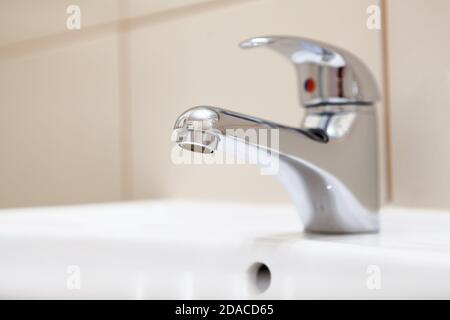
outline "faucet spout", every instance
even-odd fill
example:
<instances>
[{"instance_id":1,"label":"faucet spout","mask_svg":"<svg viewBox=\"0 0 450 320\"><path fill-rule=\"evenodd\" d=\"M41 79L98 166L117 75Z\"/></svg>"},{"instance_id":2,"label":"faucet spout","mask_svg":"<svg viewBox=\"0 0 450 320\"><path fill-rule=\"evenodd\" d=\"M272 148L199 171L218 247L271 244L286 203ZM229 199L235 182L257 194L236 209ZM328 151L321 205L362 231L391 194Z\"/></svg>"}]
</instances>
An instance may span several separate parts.
<instances>
[{"instance_id":1,"label":"faucet spout","mask_svg":"<svg viewBox=\"0 0 450 320\"><path fill-rule=\"evenodd\" d=\"M294 203L307 231L327 233L341 233L374 232L378 230L377 212L379 208L376 155L371 151L375 136L359 133L377 129L373 125L374 107L367 107L363 110L349 106L339 106L308 109L301 128L294 128L221 108L200 106L190 109L180 115L174 126L175 140L178 145L186 150L203 153L211 153L221 151L243 157L247 156L248 148L255 150L273 161L277 161L277 170L273 173L285 188ZM270 134L271 140L261 138L275 131L276 135ZM267 159L261 162L267 165Z\"/></svg>"}]
</instances>

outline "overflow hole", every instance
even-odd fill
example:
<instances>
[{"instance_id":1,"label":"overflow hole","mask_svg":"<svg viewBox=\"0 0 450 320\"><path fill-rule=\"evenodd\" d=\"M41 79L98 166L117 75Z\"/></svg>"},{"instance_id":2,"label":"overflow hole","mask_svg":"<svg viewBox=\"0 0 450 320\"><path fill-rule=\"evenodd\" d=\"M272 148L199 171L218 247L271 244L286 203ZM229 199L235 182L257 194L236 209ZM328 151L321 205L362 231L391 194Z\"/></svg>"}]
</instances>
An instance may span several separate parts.
<instances>
[{"instance_id":1,"label":"overflow hole","mask_svg":"<svg viewBox=\"0 0 450 320\"><path fill-rule=\"evenodd\" d=\"M250 285L255 293L260 294L264 292L269 288L271 281L271 272L268 266L263 263L257 262L252 265L248 270L250 281Z\"/></svg>"}]
</instances>

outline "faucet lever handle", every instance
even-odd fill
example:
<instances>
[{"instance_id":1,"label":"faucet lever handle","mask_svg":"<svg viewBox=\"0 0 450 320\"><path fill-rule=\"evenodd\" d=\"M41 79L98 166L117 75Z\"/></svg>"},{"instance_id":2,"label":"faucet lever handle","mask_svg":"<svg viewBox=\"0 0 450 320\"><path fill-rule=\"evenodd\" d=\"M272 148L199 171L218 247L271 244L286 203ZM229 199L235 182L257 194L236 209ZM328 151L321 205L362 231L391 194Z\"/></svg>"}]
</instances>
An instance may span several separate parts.
<instances>
[{"instance_id":1,"label":"faucet lever handle","mask_svg":"<svg viewBox=\"0 0 450 320\"><path fill-rule=\"evenodd\" d=\"M304 38L283 36L264 36L251 38L241 42L240 47L245 49L259 47L267 47L281 54L290 60L296 68L299 84L299 94L301 103L306 107L310 107L326 105L369 105L379 100L379 94L376 82L369 69L359 58L344 50L317 41Z\"/></svg>"}]
</instances>

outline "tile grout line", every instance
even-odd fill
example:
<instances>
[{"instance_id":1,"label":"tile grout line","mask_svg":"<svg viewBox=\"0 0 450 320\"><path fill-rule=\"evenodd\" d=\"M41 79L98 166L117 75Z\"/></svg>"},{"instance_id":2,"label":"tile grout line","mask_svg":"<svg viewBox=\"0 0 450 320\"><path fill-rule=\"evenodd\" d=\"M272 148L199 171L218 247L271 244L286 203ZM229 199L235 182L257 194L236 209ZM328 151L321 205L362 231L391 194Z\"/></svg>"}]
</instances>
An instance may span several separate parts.
<instances>
[{"instance_id":1,"label":"tile grout line","mask_svg":"<svg viewBox=\"0 0 450 320\"><path fill-rule=\"evenodd\" d=\"M110 36L125 29L129 32L135 29L151 26L194 15L215 10L218 10L232 6L255 2L261 0L209 0L200 3L169 9L157 12L115 19L111 21L84 27L80 30L67 32L50 33L42 36L5 44L0 46L0 60L4 59L15 58L19 56L27 55L35 51L47 50L76 43L92 40L102 36ZM119 7L130 12L128 1L120 0Z\"/></svg>"},{"instance_id":2,"label":"tile grout line","mask_svg":"<svg viewBox=\"0 0 450 320\"><path fill-rule=\"evenodd\" d=\"M382 34L382 48L383 70L384 111L385 146L386 155L385 159L386 163L387 196L387 200L390 204L393 199L393 187L392 164L392 128L390 118L391 113L390 102L389 62L389 38L388 13L388 4L387 0L381 0L381 12Z\"/></svg>"},{"instance_id":3,"label":"tile grout line","mask_svg":"<svg viewBox=\"0 0 450 320\"><path fill-rule=\"evenodd\" d=\"M132 122L131 85L131 62L130 23L127 19L119 23L118 30L118 62L117 66L118 70L118 90L119 110L118 114L119 118L119 148L120 158L119 173L120 199L123 201L131 200L133 198L132 175L133 170L132 157ZM119 1L118 5L121 11L128 13L130 9L128 1Z\"/></svg>"}]
</instances>

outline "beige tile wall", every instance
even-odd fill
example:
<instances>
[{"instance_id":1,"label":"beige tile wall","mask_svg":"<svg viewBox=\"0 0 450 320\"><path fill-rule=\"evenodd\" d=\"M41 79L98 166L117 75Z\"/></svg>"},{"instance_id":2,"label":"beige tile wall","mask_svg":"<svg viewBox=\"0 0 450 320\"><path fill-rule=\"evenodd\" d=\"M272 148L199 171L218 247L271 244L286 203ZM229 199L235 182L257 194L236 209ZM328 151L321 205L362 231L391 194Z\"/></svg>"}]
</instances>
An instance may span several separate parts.
<instances>
[{"instance_id":1,"label":"beige tile wall","mask_svg":"<svg viewBox=\"0 0 450 320\"><path fill-rule=\"evenodd\" d=\"M366 6L379 2L374 0L235 0L143 1L138 0L102 1L69 1L82 7L82 30L74 33L65 31L64 10L68 2L41 1L40 6L25 0L1 2L0 7L0 145L2 159L0 163L0 207L148 198L163 196L252 201L288 201L284 192L271 177L260 176L257 167L235 166L175 166L170 162L171 128L177 115L187 108L199 104L215 104L292 125L298 124L302 112L298 105L294 71L288 62L268 51L258 50L245 52L238 49L237 42L248 37L263 34L281 34L305 36L328 42L352 51L366 62L380 83L382 78L381 32L366 29ZM384 164L383 147L380 160ZM380 103L380 116L384 109Z\"/></svg>"},{"instance_id":2,"label":"beige tile wall","mask_svg":"<svg viewBox=\"0 0 450 320\"><path fill-rule=\"evenodd\" d=\"M113 201L129 198L127 179L131 174L127 154L128 148L129 114L131 109L128 78L129 70L126 25L127 19L136 19L141 15L151 17L161 11L167 12L185 5L191 5L201 0L171 0L146 2L138 0L95 0L58 1L48 0L7 0L0 3L0 207L28 206ZM69 4L80 5L82 26L81 31L68 31L66 27L66 9Z\"/></svg>"},{"instance_id":3,"label":"beige tile wall","mask_svg":"<svg viewBox=\"0 0 450 320\"><path fill-rule=\"evenodd\" d=\"M185 7L191 6L194 4L215 1L213 0L94 0L2 0L0 3L0 46L14 44L18 42L34 40L39 40L44 37L62 33L67 33L66 22L67 17L66 10L69 5L78 5L81 10L82 29L98 29L110 25L114 25L120 19L138 18L144 15L154 15L164 11L166 13L175 9L181 10Z\"/></svg>"},{"instance_id":4,"label":"beige tile wall","mask_svg":"<svg viewBox=\"0 0 450 320\"><path fill-rule=\"evenodd\" d=\"M389 68L391 98L390 109L392 136L393 201L400 205L424 207L450 208L450 131L449 127L450 107L450 0L395 0L388 2L389 24Z\"/></svg>"},{"instance_id":5,"label":"beige tile wall","mask_svg":"<svg viewBox=\"0 0 450 320\"><path fill-rule=\"evenodd\" d=\"M0 207L48 205L108 201L115 201L130 197L127 183L131 174L127 151L130 144L127 133L130 127L129 82L129 69L126 27L128 19L138 20L140 14L150 18L161 11L170 12L185 5L191 5L202 0L170 0L145 2L138 0L69 0L56 1L50 0L6 0L0 2ZM82 27L80 31L68 31L66 27L66 9L69 4L80 5Z\"/></svg>"},{"instance_id":6,"label":"beige tile wall","mask_svg":"<svg viewBox=\"0 0 450 320\"><path fill-rule=\"evenodd\" d=\"M120 16L119 0L97 0L93 1L89 0L60 0L56 1L52 0L4 0L0 2L0 46L14 44L19 42L39 39L43 37L60 33L67 31L66 26L66 9L69 5L74 4L79 5L82 9L81 19L83 28L88 28L97 25L117 20Z\"/></svg>"},{"instance_id":7,"label":"beige tile wall","mask_svg":"<svg viewBox=\"0 0 450 320\"><path fill-rule=\"evenodd\" d=\"M29 47L29 54L13 58L0 59L0 203L2 207L103 201L118 199L120 194L119 173L120 149L119 151L118 74L117 68L118 40L116 34L91 41L45 50Z\"/></svg>"}]
</instances>

